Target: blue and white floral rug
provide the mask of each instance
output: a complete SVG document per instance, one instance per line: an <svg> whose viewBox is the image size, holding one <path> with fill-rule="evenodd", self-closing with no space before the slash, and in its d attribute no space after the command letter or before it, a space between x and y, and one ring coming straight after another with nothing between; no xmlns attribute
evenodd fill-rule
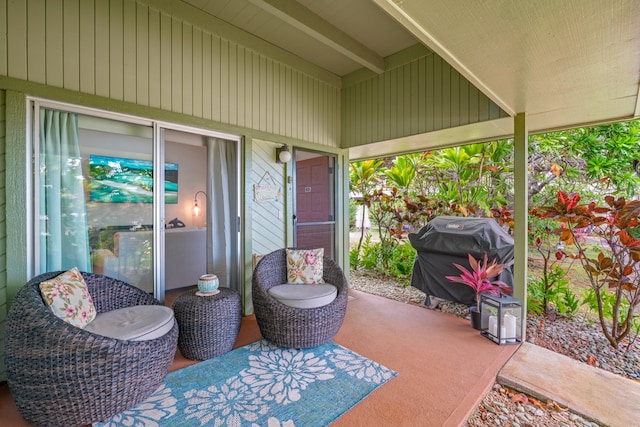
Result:
<svg viewBox="0 0 640 427"><path fill-rule="evenodd" d="M212 359L169 373L161 387L145 401L135 407L95 426L237 426L262 427L327 426L380 386L398 374L394 371L332 342L314 348L298 350L276 347L263 340L234 350L220 357Z"/></svg>

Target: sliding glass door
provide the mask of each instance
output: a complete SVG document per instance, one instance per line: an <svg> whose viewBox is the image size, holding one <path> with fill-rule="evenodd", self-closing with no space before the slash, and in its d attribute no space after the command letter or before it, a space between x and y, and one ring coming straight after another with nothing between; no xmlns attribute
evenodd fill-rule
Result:
<svg viewBox="0 0 640 427"><path fill-rule="evenodd" d="M178 204L165 203L164 260L165 289L170 290L196 284L200 275L207 273L218 275L220 285L240 291L240 229L239 142L193 133L166 129L163 133L166 161L181 165L180 172Z"/></svg>
<svg viewBox="0 0 640 427"><path fill-rule="evenodd" d="M153 186L154 168L152 158L152 127L98 119L80 114L41 107L36 113L39 118L38 164L36 180L38 216L39 256L37 262L39 272L65 270L74 267L121 279L150 293L154 291L153 270ZM174 165L169 165L169 177L175 174ZM176 200L175 193L167 199Z"/></svg>
<svg viewBox="0 0 640 427"><path fill-rule="evenodd" d="M221 285L241 290L240 263L240 192L240 140L221 138L216 133L197 132L141 120L121 120L73 111L36 104L33 109L34 193L33 274L77 267L82 271L94 272L123 280L164 300L164 291L196 285L199 275L210 273L220 275Z"/></svg>

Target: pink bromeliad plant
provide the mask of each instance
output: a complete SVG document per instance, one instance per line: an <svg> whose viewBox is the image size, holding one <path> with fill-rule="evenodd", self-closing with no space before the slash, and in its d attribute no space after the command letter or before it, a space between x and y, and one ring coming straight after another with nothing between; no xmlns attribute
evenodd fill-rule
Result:
<svg viewBox="0 0 640 427"><path fill-rule="evenodd" d="M469 263L471 267L471 272L467 268L456 263L452 264L463 273L458 276L445 276L445 278L451 281L469 286L474 290L476 297L476 309L480 311L480 295L485 292L490 294L499 295L502 293L511 294L512 290L505 282L498 280L491 280L500 274L506 266L506 264L498 264L495 259L489 262L487 253L485 253L483 261L479 262L470 254L468 255Z"/></svg>

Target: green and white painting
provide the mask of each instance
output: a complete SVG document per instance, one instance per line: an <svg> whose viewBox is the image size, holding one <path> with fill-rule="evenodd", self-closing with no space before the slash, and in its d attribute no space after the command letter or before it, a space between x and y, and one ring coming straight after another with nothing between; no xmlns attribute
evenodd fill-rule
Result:
<svg viewBox="0 0 640 427"><path fill-rule="evenodd" d="M89 183L90 201L108 203L153 203L153 163L148 160L140 160L106 156L90 155L89 164ZM165 203L172 204L177 203L178 195L178 163L165 163L164 184Z"/></svg>

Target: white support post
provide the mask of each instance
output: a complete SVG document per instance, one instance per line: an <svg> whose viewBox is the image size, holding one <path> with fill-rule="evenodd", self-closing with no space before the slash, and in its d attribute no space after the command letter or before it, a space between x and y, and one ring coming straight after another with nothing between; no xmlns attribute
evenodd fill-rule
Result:
<svg viewBox="0 0 640 427"><path fill-rule="evenodd" d="M515 246L514 251L514 296L522 300L522 304L524 311L524 319L526 319L527 282L528 238L528 133L526 113L518 113L514 119L514 220L515 224L514 233ZM522 336L524 341L526 330L526 321L522 321Z"/></svg>

